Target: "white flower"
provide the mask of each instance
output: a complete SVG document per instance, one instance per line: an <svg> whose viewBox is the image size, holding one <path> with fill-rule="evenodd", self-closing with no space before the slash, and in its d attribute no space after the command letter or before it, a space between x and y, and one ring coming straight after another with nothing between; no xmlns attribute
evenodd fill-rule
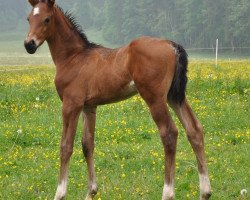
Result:
<svg viewBox="0 0 250 200"><path fill-rule="evenodd" d="M41 99L38 97L36 97L36 101L39 101Z"/></svg>
<svg viewBox="0 0 250 200"><path fill-rule="evenodd" d="M244 196L247 194L247 190L246 189L242 189L240 192L241 195Z"/></svg>
<svg viewBox="0 0 250 200"><path fill-rule="evenodd" d="M35 104L35 108L38 108L39 107L38 104Z"/></svg>
<svg viewBox="0 0 250 200"><path fill-rule="evenodd" d="M17 132L19 134L20 134L24 131L22 129L18 129Z"/></svg>

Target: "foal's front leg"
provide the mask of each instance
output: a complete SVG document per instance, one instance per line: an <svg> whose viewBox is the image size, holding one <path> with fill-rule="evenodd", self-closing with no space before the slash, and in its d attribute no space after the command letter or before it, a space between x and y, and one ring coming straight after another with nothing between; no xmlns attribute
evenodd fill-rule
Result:
<svg viewBox="0 0 250 200"><path fill-rule="evenodd" d="M85 157L88 169L88 192L86 198L86 200L91 200L96 194L98 189L97 187L95 171L94 166L93 152L94 150L94 134L95 130L96 112L96 108L86 108L83 113L84 125L84 130L82 142L82 147L83 153Z"/></svg>
<svg viewBox="0 0 250 200"><path fill-rule="evenodd" d="M71 100L64 99L63 104L62 114L63 116L63 131L61 140L61 144L60 161L61 162L60 167L59 181L56 193L54 200L60 200L64 198L66 194L67 181L68 171L69 161L71 156L73 152L73 148L76 129L77 127L77 123L82 107L80 106L75 105Z"/></svg>

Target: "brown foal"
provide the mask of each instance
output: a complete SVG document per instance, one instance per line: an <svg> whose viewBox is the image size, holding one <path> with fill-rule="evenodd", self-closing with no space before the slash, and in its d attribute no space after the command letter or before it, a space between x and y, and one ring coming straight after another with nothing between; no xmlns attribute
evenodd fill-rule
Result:
<svg viewBox="0 0 250 200"><path fill-rule="evenodd" d="M187 64L187 54L181 46L171 41L149 37L142 37L133 41L129 44L117 49L109 49L89 42L71 15L65 13L55 4L55 0L28 0L33 7L28 19L31 28L25 41L25 47L28 53L33 54L46 39L56 68L55 85L62 102L63 130L61 142L60 167L59 182L54 200L64 199L66 192L69 161L72 153L77 124L80 113L83 111L84 127L82 143L83 153L86 159L88 170L88 191L86 200L92 199L97 192L97 187L93 156L96 113L96 106L116 102L128 98L138 93L145 101L159 130L165 153L165 179L162 200L170 200L174 198L175 155L178 131L170 115L167 105L167 101L177 114L186 132L197 159L200 182L200 200L208 200L211 194L211 190L205 158L203 132L202 127L192 111L185 96Z"/></svg>

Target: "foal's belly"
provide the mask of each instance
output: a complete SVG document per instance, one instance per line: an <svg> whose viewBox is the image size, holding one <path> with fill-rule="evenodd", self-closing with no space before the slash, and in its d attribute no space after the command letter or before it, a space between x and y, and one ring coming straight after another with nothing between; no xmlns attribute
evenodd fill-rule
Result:
<svg viewBox="0 0 250 200"><path fill-rule="evenodd" d="M105 93L104 91L100 91L98 94L92 95L90 94L87 98L84 104L86 106L92 106L103 105L118 102L129 98L137 94L138 93L135 85L133 81L130 82L123 87L115 88L109 92Z"/></svg>

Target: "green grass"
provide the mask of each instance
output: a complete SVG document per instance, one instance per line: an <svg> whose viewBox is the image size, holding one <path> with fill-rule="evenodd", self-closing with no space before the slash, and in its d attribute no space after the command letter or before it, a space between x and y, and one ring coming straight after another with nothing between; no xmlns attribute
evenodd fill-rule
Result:
<svg viewBox="0 0 250 200"><path fill-rule="evenodd" d="M233 51L230 49L219 49L218 55L218 59L221 60L228 60L228 61L232 60L236 60L249 59L250 57L250 48L245 48L247 49L236 49ZM216 56L215 50L209 49L205 50L201 50L197 49L193 48L195 49L187 49L188 54L191 59L197 60L215 60L215 56Z"/></svg>
<svg viewBox="0 0 250 200"><path fill-rule="evenodd" d="M53 67L41 66L37 67L0 67L0 199L14 200L19 199L27 200L32 199L53 199L57 184L57 178L59 166L59 144L61 133L61 105L54 86L53 81L55 71ZM217 68L210 62L196 62L192 61L189 67L189 81L187 93L191 105L204 127L207 158L213 192L212 200L242 200L248 198L240 195L242 189L250 190L250 167L249 163L250 157L249 151L250 147L249 99L250 91L250 61L234 62L221 62ZM98 108L97 116L95 162L99 187L99 192L96 199L106 200L115 199L121 199L132 200L136 199L157 200L161 198L163 183L163 167L164 159L163 150L157 130L143 101L138 96L120 103L103 106ZM198 199L199 193L198 177L195 158L184 132L177 122L180 131L177 150L176 189L176 199ZM71 159L67 199L85 199L87 180L86 167L81 150L81 135L82 123L80 119L75 144L74 153ZM20 71L7 71L16 69Z"/></svg>

